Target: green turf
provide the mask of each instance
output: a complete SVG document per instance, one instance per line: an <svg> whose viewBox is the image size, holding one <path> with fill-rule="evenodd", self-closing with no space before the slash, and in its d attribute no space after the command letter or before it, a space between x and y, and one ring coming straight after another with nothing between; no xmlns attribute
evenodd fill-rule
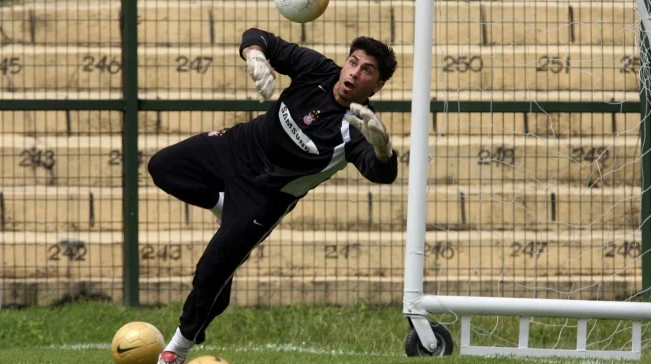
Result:
<svg viewBox="0 0 651 364"><path fill-rule="evenodd" d="M424 363L451 364L535 364L540 363L575 364L586 364L586 361L572 360L561 358L535 360L516 358L481 358L479 362L476 357L458 356L443 358L416 358L384 356L370 354L366 355L337 355L281 352L269 351L246 352L233 350L221 350L218 354L233 364L348 364L419 364ZM62 364L79 363L114 364L105 350L63 350L41 349L25 351L20 349L0 349L0 354L12 364ZM215 352L198 350L191 353L190 360L204 354L215 354ZM616 361L617 364L627 364L628 362ZM602 363L613 363L613 361L603 361ZM594 360L589 363L594 364Z"/></svg>
<svg viewBox="0 0 651 364"><path fill-rule="evenodd" d="M196 348L192 353L192 357L205 353L223 356L234 364L257 363L336 363L340 364L383 363L419 363L424 358L406 358L404 354L404 340L409 328L399 306L385 307L369 307L361 305L352 307L297 307L248 309L230 308L211 325L207 333L206 349ZM96 303L77 303L58 308L0 309L0 363L87 363L111 363L108 347L114 332L123 324L130 321L145 321L157 326L168 339L176 327L181 310L180 304L157 308L129 309L119 305ZM575 321L536 319L546 325L532 324L531 346L542 347L573 348L575 344ZM478 331L473 336L473 344L492 345L517 344L518 327L516 319L502 318L474 318L472 322L478 326ZM603 340L599 347L609 349L630 348L630 335L629 322L600 322L596 327L590 326L591 344ZM493 360L481 359L481 363L545 363L550 361L498 358ZM436 360L441 363L476 364L477 358L456 356ZM455 338L455 353L458 353L458 322L449 326ZM74 350L71 345L90 344L92 349ZM651 341L651 334L644 331L645 345ZM443 321L454 321L454 317L444 316ZM565 359L557 362L568 363Z"/></svg>

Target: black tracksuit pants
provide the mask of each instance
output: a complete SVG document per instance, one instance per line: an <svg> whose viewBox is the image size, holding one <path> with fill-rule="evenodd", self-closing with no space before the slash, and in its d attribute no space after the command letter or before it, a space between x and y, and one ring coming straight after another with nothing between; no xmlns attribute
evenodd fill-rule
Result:
<svg viewBox="0 0 651 364"><path fill-rule="evenodd" d="M235 142L227 130L200 134L160 150L149 160L148 169L155 185L171 195L189 204L209 209L216 205L220 192L224 192L225 196L221 226L210 241L198 262L192 284L193 288L186 300L180 320L180 330L184 337L198 344L205 340L205 330L212 320L226 309L229 304L233 273L249 256L251 251L266 238L285 215L295 207L297 198L286 193L260 190L253 183L254 172L248 168L235 146Z"/></svg>

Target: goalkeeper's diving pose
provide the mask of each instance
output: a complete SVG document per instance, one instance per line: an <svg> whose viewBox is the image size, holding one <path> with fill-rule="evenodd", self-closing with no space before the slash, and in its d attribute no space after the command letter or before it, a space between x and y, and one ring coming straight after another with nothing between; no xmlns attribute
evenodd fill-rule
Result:
<svg viewBox="0 0 651 364"><path fill-rule="evenodd" d="M222 313L229 304L234 271L248 258L251 251L266 238L277 225L309 191L328 179L350 162L372 183L392 184L397 175L397 156L385 127L369 106L369 97L377 93L392 76L397 66L395 54L389 46L372 38L358 37L351 44L348 57L342 67L315 51L284 40L270 33L256 29L249 29L243 33L239 51L246 64L247 71L254 81L261 101L270 99L274 93L276 72L290 77L292 81L266 113L247 122L223 129L199 134L158 151L149 161L148 169L155 185L171 195L189 204L211 210L220 222L220 226L197 263L191 291L184 304L179 326L160 357L158 364L183 364L192 346L205 341L205 330L214 318Z"/></svg>

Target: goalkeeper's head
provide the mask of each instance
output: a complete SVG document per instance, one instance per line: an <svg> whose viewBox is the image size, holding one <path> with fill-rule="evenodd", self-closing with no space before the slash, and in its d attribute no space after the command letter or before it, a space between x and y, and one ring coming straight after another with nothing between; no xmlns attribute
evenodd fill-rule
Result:
<svg viewBox="0 0 651 364"><path fill-rule="evenodd" d="M362 36L354 39L350 46L349 57L357 50L362 50L368 55L372 57L377 61L380 80L386 82L391 78L397 67L397 62L395 54L392 48L381 41L371 38Z"/></svg>
<svg viewBox="0 0 651 364"><path fill-rule="evenodd" d="M349 104L352 102L363 104L367 101L369 97L377 93L392 76L397 66L396 56L392 48L380 41L367 37L357 37L351 44L349 54L344 64L338 81L335 87L335 95L338 101L343 104Z"/></svg>

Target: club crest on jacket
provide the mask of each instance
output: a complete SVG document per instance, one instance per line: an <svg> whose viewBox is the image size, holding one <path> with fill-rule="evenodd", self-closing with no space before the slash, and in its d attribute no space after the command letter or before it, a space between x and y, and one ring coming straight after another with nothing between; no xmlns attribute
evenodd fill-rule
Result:
<svg viewBox="0 0 651 364"><path fill-rule="evenodd" d="M320 111L318 110L314 111L312 111L307 114L303 117L303 121L305 125L310 125L319 118Z"/></svg>
<svg viewBox="0 0 651 364"><path fill-rule="evenodd" d="M210 136L220 136L224 134L225 133L227 129L225 127L225 129L209 131L207 135Z"/></svg>

